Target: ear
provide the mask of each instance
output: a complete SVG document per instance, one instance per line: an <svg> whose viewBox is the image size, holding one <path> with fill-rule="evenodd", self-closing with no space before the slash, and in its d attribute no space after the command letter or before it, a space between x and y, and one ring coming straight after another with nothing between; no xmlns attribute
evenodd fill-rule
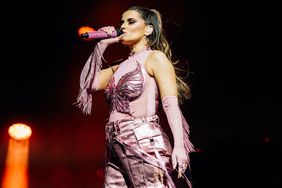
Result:
<svg viewBox="0 0 282 188"><path fill-rule="evenodd" d="M154 29L155 28L151 25L147 25L145 29L145 36L149 36L151 33L152 35L152 33Z"/></svg>

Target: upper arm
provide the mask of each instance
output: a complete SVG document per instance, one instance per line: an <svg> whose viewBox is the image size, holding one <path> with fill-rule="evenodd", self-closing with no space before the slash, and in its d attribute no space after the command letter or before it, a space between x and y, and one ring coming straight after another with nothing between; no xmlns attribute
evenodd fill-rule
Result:
<svg viewBox="0 0 282 188"><path fill-rule="evenodd" d="M112 66L112 67L101 70L98 76L98 82L95 84L97 84L95 88L96 91L102 90L106 88L107 85L112 77L114 72L115 72L118 67L118 65L114 65L116 66Z"/></svg>
<svg viewBox="0 0 282 188"><path fill-rule="evenodd" d="M157 83L160 93L162 99L166 96L170 96L172 95L177 96L177 91L176 76L173 65L164 53L159 51L153 51L148 57L146 61L146 68L149 74L153 76L155 79Z"/></svg>

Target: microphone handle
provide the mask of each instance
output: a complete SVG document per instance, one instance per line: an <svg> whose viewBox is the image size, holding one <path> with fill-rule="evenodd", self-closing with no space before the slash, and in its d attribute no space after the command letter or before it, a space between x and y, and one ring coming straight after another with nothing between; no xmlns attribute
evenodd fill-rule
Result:
<svg viewBox="0 0 282 188"><path fill-rule="evenodd" d="M115 29L111 35L108 35L106 32L102 31L95 31L83 33L81 35L82 38L89 39L100 39L113 38L118 36L122 34L122 31L120 29L116 29L116 31Z"/></svg>

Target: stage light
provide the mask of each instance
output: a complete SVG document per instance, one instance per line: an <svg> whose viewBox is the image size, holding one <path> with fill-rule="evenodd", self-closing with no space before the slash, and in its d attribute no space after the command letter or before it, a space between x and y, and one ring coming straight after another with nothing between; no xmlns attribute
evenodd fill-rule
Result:
<svg viewBox="0 0 282 188"><path fill-rule="evenodd" d="M82 26L78 29L78 33L79 37L83 39L83 40L87 40L89 41L92 39L89 39L81 37L81 34L88 32L95 31L95 29L91 27L87 26Z"/></svg>
<svg viewBox="0 0 282 188"><path fill-rule="evenodd" d="M30 138L32 132L30 127L28 125L20 123L16 123L16 124L11 125L8 130L10 137L8 145L5 168L4 170L2 182L2 188L28 188L28 164L29 142L29 136Z"/></svg>
<svg viewBox="0 0 282 188"><path fill-rule="evenodd" d="M20 123L16 123L16 124L11 125L9 128L8 132L11 137L17 140L23 140L27 139L31 136L32 132L30 127L24 124Z"/></svg>

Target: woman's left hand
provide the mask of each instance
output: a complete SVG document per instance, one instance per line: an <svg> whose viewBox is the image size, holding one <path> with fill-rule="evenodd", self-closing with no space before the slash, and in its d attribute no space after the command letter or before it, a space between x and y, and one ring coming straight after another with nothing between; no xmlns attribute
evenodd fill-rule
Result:
<svg viewBox="0 0 282 188"><path fill-rule="evenodd" d="M188 157L186 153L186 149L185 151L184 147L176 147L173 149L172 156L172 161L173 169L176 169L178 172L178 178L180 178L185 172L188 166Z"/></svg>

